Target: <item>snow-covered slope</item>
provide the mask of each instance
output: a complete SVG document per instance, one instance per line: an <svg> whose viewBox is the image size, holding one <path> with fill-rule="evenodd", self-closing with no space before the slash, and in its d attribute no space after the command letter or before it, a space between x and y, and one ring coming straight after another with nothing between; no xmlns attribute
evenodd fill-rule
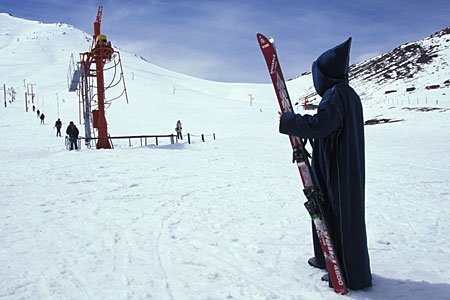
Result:
<svg viewBox="0 0 450 300"><path fill-rule="evenodd" d="M44 78L51 78L51 81L38 82L43 86L37 86L41 91L59 85L66 87L66 76L68 65L68 61L71 53L78 53L86 50L89 44L87 35L67 24L43 24L38 22L15 18L5 13L0 13L0 53L2 69L8 72L2 71L1 82L11 85L18 86L23 86L23 80L25 79L30 83L36 83Z"/></svg>
<svg viewBox="0 0 450 300"><path fill-rule="evenodd" d="M96 150L83 148L78 152L65 150L63 139L56 137L52 126L59 114L65 127L70 120L78 121L78 96L67 92L66 77L70 54L86 51L90 46L89 35L65 24L41 24L0 14L0 81L18 92L16 101L0 109L0 299L342 299L320 280L322 272L309 267L306 262L312 252L309 217L302 205L304 200L298 173L290 162L291 152L288 139L278 133L277 105L270 84L232 84L207 81L179 74L151 64L134 55L121 50L130 103L117 99L106 111L111 135L172 133L176 120L181 119L185 133L216 133L217 141L208 137L205 143L196 138L190 146L184 140L172 146L163 140L158 148L154 143L148 147L118 145L115 150ZM450 169L448 129L450 125L448 102L439 101L440 109L427 112L415 110L425 104L395 104L397 92L377 97L379 88L361 85L356 87L372 97L364 102L366 120L377 117L403 119L401 122L366 127L366 206L368 235L374 286L366 291L350 292L349 299L446 299L450 291L450 243L446 237L449 231ZM47 116L46 124L41 126L35 114L25 111L23 82L36 84L37 105ZM295 101L311 89L311 79L304 76L287 83L291 96ZM429 90L416 89L415 94L425 98ZM255 99L250 107L249 93Z"/></svg>

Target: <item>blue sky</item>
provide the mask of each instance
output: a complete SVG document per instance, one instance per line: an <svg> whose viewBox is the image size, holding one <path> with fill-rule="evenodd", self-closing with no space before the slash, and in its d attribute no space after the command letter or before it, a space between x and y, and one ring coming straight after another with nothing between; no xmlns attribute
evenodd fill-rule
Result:
<svg viewBox="0 0 450 300"><path fill-rule="evenodd" d="M297 0L232 0L228 1L190 0L56 0L0 0L0 12L8 12L14 16L48 23L65 22L91 34L98 6L103 4L102 32L114 43L126 50L141 55L154 64L182 73L206 79L230 82L270 82L255 36L257 31L275 38L280 61L287 79L309 70L313 60L325 50L352 36L353 40L351 63L394 49L401 44L423 38L450 25L450 0L360 0L317 0L311 1Z"/></svg>

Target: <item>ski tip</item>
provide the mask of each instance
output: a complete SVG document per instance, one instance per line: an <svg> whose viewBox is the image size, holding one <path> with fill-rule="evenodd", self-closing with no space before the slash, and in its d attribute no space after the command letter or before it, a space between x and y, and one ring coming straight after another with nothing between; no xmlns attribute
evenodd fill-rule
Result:
<svg viewBox="0 0 450 300"><path fill-rule="evenodd" d="M257 31L256 36L258 41L264 40L265 38L266 37L262 34L258 32Z"/></svg>
<svg viewBox="0 0 450 300"><path fill-rule="evenodd" d="M257 39L261 48L263 49L269 46L269 44L273 44L273 38L268 38L264 35L260 33L256 33Z"/></svg>
<svg viewBox="0 0 450 300"><path fill-rule="evenodd" d="M274 43L274 39L271 37L266 37L265 35L258 32L257 31L257 35L256 33L257 38L260 43L260 44L264 44L268 42L272 44Z"/></svg>
<svg viewBox="0 0 450 300"><path fill-rule="evenodd" d="M268 38L263 34L258 32L256 35L258 39L270 40L268 39L270 38Z"/></svg>

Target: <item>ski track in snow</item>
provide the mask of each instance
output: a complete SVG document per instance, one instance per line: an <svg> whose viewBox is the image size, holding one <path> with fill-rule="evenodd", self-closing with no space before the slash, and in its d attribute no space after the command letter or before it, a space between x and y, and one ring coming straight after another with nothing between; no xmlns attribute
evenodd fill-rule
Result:
<svg viewBox="0 0 450 300"><path fill-rule="evenodd" d="M18 141L1 145L0 149L4 162L1 173L3 185L0 192L8 197L2 199L1 257L3 280L0 289L0 298L77 299L107 298L134 299L315 299L319 296L328 299L339 299L319 279L323 272L306 267L305 262L311 252L309 220L303 208L298 176L289 161L289 154L282 136L276 144L264 138L228 139L190 145L155 148L122 148L112 151L81 150L69 152L63 149L62 138L53 137L49 125L39 125L35 117L16 112L24 117L23 128L15 129L9 115L2 115L1 140ZM425 160L431 150L435 155L444 150L404 147L403 141L385 138L382 126L366 127L368 164L367 171L367 215L369 247L374 275L374 287L368 291L351 292L349 297L356 299L420 299L431 293L435 299L445 299L449 290L448 253L445 235L449 231L448 205L436 212L435 207L450 196L448 160ZM36 141L25 147L17 140L16 132L30 130ZM412 124L398 123L396 131L410 131ZM251 155L242 149L258 149L258 154ZM424 158L423 166L417 166L416 158ZM285 153L285 160L275 152ZM404 151L411 152L405 158Z"/></svg>

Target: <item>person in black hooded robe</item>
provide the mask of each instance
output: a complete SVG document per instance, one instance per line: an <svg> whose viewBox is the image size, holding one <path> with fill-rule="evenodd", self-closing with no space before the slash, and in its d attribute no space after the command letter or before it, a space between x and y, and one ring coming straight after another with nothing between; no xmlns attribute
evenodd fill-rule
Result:
<svg viewBox="0 0 450 300"><path fill-rule="evenodd" d="M313 64L312 69L313 82L317 93L322 97L316 115L302 115L289 112L283 113L280 118L280 133L296 136L313 140L311 165L315 179L321 191L329 201L332 217L331 232L348 288L355 290L366 288L372 285L372 278L367 243L365 216L365 167L363 110L359 96L349 85L348 77L351 37L347 41L321 54ZM320 268L325 268L325 261L313 223L313 240L315 256L308 261L310 265Z"/></svg>

